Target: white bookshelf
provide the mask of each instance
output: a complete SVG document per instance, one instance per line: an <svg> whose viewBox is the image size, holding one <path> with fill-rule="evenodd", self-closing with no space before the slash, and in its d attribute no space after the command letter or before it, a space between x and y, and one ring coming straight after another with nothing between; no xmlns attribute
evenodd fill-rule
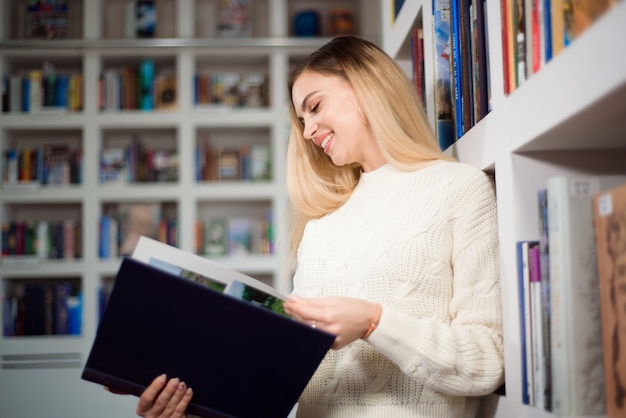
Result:
<svg viewBox="0 0 626 418"><path fill-rule="evenodd" d="M504 319L506 396L487 396L478 417L496 417L547 418L555 415L521 403L521 360L515 241L538 238L536 191L545 187L548 178L556 174L600 173L609 174L626 173L626 113L626 56L615 52L619 49L619 39L626 37L626 3L620 2L543 68L508 96L504 95L501 45L500 1L487 1L492 111L446 151L452 155L489 172L495 172L496 177ZM405 63L410 60L409 37L411 28L423 26L425 46L426 100L429 118L434 127L432 67L432 2L426 0L406 3L392 26L390 1L385 1L382 7L383 47L398 60Z"/></svg>
<svg viewBox="0 0 626 418"><path fill-rule="evenodd" d="M164 202L175 212L180 248L193 252L195 247L194 229L196 218L215 208L236 213L255 213L271 207L274 229L278 226L288 203L284 182L284 168L289 128L287 78L290 65L330 39L325 31L320 38L292 38L292 18L300 11L313 8L319 11L323 30L327 31L329 11L336 6L347 6L354 14L357 33L376 42L380 41L379 4L377 0L253 0L252 38L220 38L215 36L217 0L157 0L157 34L153 39L124 38L123 16L127 0L70 0L70 22L67 40L55 41L26 40L22 25L26 3L18 0L0 0L0 74L7 75L37 66L46 59L59 66L82 74L84 79L84 108L78 113L46 114L0 113L0 152L25 141L48 135L79 143L83 154L83 179L80 185L26 189L0 188L0 221L7 221L25 212L51 216L61 210L81 220L83 225L82 258L75 260L47 260L35 263L0 263L0 296L4 295L13 280L50 280L67 277L80 280L83 296L82 331L79 336L44 336L0 337L0 416L25 417L39 416L90 417L134 416L136 397L111 395L98 386L79 378L97 328L99 287L114 278L120 259L101 260L98 256L98 222L105 206L118 202ZM99 154L103 141L112 133L123 135L138 131L147 141L169 141L174 144L181 161L178 182L123 185L101 185L98 178ZM170 111L100 111L98 105L98 80L104 68L137 62L148 57L176 74L178 107ZM194 168L195 147L199 134L208 133L243 141L267 143L272 149L272 180L263 182L196 182ZM193 75L197 69L255 70L264 73L269 81L269 106L257 109L245 108L226 111L207 111L193 107ZM275 231L276 249L274 254L218 258L219 263L276 284L286 258L285 249L281 247L282 231Z"/></svg>

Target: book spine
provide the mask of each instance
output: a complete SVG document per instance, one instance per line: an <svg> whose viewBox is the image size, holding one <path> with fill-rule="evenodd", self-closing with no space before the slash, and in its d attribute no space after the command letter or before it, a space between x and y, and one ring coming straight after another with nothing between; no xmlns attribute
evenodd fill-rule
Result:
<svg viewBox="0 0 626 418"><path fill-rule="evenodd" d="M462 104L463 100L462 79L462 61L460 35L461 37L461 27L460 6L461 0L450 0L451 24L451 60L453 96L454 109L453 113L454 117L456 140L462 137L464 130L463 108Z"/></svg>
<svg viewBox="0 0 626 418"><path fill-rule="evenodd" d="M434 72L435 76L435 105L436 121L435 130L440 148L444 150L454 143L456 136L453 115L453 107L451 63L451 25L450 0L433 0L433 38L435 42Z"/></svg>
<svg viewBox="0 0 626 418"><path fill-rule="evenodd" d="M534 370L533 374L534 382L533 381L535 407L545 410L544 397L545 386L544 382L545 376L544 369L543 348L542 325L542 295L540 265L540 251L538 242L534 242L528 251L530 288L532 329L531 333L532 337L533 365Z"/></svg>
<svg viewBox="0 0 626 418"><path fill-rule="evenodd" d="M154 83L155 75L154 62L150 60L144 60L141 65L140 70L140 83L141 87L140 108L142 110L150 110L154 109Z"/></svg>

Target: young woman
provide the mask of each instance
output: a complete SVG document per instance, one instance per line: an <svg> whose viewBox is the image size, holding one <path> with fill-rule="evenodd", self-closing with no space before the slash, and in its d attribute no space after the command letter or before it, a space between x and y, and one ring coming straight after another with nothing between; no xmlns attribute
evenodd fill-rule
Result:
<svg viewBox="0 0 626 418"><path fill-rule="evenodd" d="M480 396L494 391L503 381L502 313L499 274L496 207L492 182L482 171L447 157L440 151L411 82L393 60L373 43L351 36L335 38L308 57L291 74L289 84L291 95L291 134L288 153L287 182L291 205L290 218L291 249L296 264L292 295L285 304L287 312L300 321L338 336L299 400L297 417L386 417L475 417ZM192 393L177 380L160 377L140 397L137 413L146 417L183 415Z"/></svg>

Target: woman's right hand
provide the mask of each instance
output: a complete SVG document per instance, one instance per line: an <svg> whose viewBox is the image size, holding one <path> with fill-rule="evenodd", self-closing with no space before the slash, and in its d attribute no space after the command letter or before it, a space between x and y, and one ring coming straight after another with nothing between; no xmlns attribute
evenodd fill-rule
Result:
<svg viewBox="0 0 626 418"><path fill-rule="evenodd" d="M165 373L155 379L145 390L140 397L136 411L137 415L147 418L163 418L167 417L176 418L186 417L185 411L193 395L192 389L187 387L188 386L177 378L172 378L168 380Z"/></svg>

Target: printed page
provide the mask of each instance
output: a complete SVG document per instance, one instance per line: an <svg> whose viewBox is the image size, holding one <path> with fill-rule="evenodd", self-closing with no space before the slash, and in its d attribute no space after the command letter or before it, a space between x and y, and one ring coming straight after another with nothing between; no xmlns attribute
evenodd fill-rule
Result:
<svg viewBox="0 0 626 418"><path fill-rule="evenodd" d="M232 270L206 258L196 255L147 237L141 236L132 255L133 258L178 276L186 277L197 282L205 284L213 289L267 308L281 314L285 315L282 303L287 297L265 283L239 272Z"/></svg>

